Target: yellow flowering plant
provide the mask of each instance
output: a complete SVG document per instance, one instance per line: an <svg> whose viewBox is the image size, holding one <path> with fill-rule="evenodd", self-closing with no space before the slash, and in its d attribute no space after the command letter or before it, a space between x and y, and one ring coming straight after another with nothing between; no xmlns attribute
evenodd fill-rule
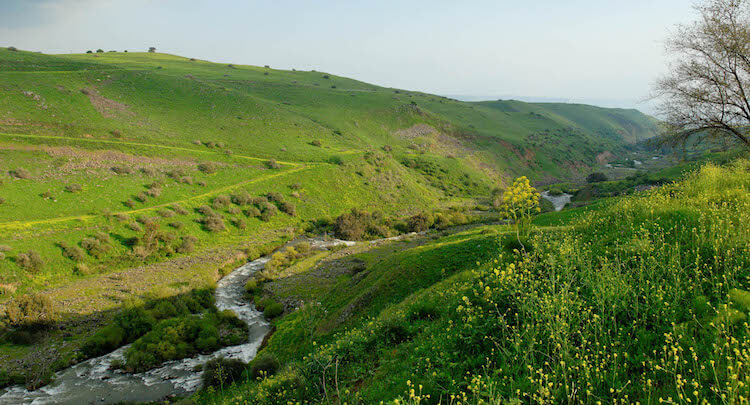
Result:
<svg viewBox="0 0 750 405"><path fill-rule="evenodd" d="M527 177L523 176L514 180L511 186L506 189L501 198L500 205L500 212L503 217L511 221L514 227L518 241L522 247L521 236L527 236L529 232L531 224L531 219L533 214L540 212L539 201L540 195L536 189L531 185Z"/></svg>

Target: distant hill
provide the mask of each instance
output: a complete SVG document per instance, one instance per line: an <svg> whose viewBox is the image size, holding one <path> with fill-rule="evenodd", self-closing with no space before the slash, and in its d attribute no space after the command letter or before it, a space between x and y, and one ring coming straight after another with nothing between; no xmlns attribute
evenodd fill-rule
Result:
<svg viewBox="0 0 750 405"><path fill-rule="evenodd" d="M6 95L0 102L0 132L75 136L111 137L111 131L118 131L123 138L189 146L195 139L227 143L233 151L252 152L255 156L292 160L326 160L332 153L388 146L404 153L455 157L502 177L524 174L537 178L549 175L565 178L596 163L595 156L604 151L616 153L625 145L654 136L659 130L657 121L635 110L612 109L573 104L526 103L514 101L466 103L428 94L385 88L321 72L284 71L261 67L220 64L157 53L108 53L54 56L20 51L13 52L2 49L0 55L0 86ZM316 139L327 147L321 148L310 145Z"/></svg>

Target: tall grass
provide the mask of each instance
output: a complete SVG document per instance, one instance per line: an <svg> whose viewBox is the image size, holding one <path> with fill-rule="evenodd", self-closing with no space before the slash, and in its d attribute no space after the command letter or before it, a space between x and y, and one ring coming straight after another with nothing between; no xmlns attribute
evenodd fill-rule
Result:
<svg viewBox="0 0 750 405"><path fill-rule="evenodd" d="M288 362L280 376L240 387L226 397L202 396L200 400L209 403L296 401L335 403L374 403L392 400L407 403L497 404L503 403L746 403L750 397L750 327L747 321L750 296L750 161L740 160L724 167L708 165L687 176L684 181L623 199L580 218L567 231L539 232L531 237L532 253L506 252L478 270L467 271L419 292L352 328L327 337L299 360Z"/></svg>

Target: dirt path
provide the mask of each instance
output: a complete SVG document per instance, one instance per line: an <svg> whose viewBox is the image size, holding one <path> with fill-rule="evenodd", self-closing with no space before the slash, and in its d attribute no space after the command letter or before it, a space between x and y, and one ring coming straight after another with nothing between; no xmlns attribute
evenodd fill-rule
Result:
<svg viewBox="0 0 750 405"><path fill-rule="evenodd" d="M133 214L151 211L174 204L197 200L212 196L247 185L299 172L317 166L317 163L306 164L301 162L294 162L276 161L281 164L294 167L292 169L259 177L214 189L204 193L180 200L176 200L145 208L115 212L112 214ZM218 154L219 152L208 151L164 145L133 142L107 140L37 135L24 135L0 133L0 136L17 137L35 139L60 139L77 141L151 147L210 154ZM89 214L40 220L24 221L13 221L0 223L0 229L5 230L24 229L35 225L54 224L71 221L87 221L104 215L98 215ZM233 157L264 162L268 159L239 155L233 155Z"/></svg>

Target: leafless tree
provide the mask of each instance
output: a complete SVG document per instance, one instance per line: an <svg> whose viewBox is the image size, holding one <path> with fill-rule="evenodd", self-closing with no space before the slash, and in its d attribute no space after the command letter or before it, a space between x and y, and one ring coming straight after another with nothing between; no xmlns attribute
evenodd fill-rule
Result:
<svg viewBox="0 0 750 405"><path fill-rule="evenodd" d="M733 138L750 147L750 57L750 0L710 0L695 7L701 17L689 25L679 25L667 42L667 51L675 58L670 65L670 72L655 83L653 96L660 101L659 112L666 122L670 130L667 139L675 144L686 140L694 135L701 137Z"/></svg>

